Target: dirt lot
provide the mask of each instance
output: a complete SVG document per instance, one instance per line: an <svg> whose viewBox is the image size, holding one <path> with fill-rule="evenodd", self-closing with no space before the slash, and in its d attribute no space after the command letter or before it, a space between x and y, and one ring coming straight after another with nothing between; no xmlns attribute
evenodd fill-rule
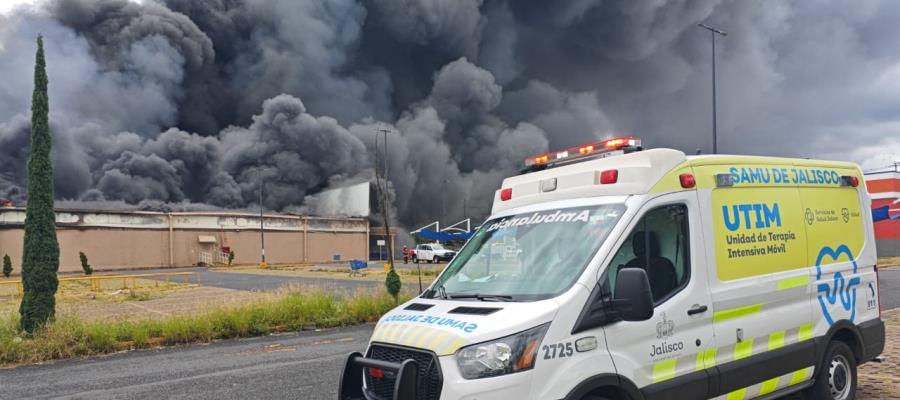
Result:
<svg viewBox="0 0 900 400"><path fill-rule="evenodd" d="M135 319L162 318L167 316L193 313L213 307L251 301L271 294L221 288L181 284L165 285L157 285L157 281L146 281L142 287L139 280L137 288L132 290L115 287L105 287L99 291L93 291L88 287L75 287L68 285L57 294L57 313L63 315L77 315L87 320L118 319ZM0 293L0 313L17 311L21 299L12 290L7 293Z"/></svg>

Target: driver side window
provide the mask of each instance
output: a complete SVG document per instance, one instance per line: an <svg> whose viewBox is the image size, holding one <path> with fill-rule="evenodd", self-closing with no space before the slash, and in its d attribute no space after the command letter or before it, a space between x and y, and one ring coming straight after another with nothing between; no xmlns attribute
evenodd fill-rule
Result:
<svg viewBox="0 0 900 400"><path fill-rule="evenodd" d="M646 270L649 280L654 304L660 304L677 292L687 284L690 274L687 208L682 204L661 206L646 213L633 229L612 260L607 271L607 287L612 293L618 271L624 268L640 268Z"/></svg>

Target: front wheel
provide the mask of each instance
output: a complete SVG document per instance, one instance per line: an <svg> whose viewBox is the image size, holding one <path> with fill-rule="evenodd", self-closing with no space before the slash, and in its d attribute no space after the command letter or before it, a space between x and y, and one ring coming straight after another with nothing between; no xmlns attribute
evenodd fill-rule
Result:
<svg viewBox="0 0 900 400"><path fill-rule="evenodd" d="M854 400L857 388L857 364L854 354L847 344L839 341L834 341L827 347L825 362L816 377L813 386L806 390L807 397L813 399L850 400Z"/></svg>
<svg viewBox="0 0 900 400"><path fill-rule="evenodd" d="M430 262L434 263L438 263L440 259L439 258L438 256L433 256L432 261Z"/></svg>

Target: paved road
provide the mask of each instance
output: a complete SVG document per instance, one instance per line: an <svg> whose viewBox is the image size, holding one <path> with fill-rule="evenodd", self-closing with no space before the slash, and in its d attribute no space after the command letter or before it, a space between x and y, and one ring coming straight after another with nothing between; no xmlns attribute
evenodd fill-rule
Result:
<svg viewBox="0 0 900 400"><path fill-rule="evenodd" d="M306 277L297 277L242 273L211 271L206 268L181 268L177 269L142 270L130 271L119 271L115 273L133 273L137 274L167 272L199 272L201 285L231 289L253 291L268 291L277 289L284 286L293 285L314 285L325 288L332 288L351 291L365 288L380 287L381 282L362 280L338 279Z"/></svg>
<svg viewBox="0 0 900 400"><path fill-rule="evenodd" d="M135 352L91 359L66 361L45 365L27 366L9 370L0 370L0 399L42 398L103 399L204 399L217 400L263 398L306 399L335 399L340 370L346 353L363 350L372 329L370 325L319 332L311 332L263 338L227 341L214 344ZM270 280L271 276L204 272L207 285L215 282L225 287L263 289L281 283ZM882 303L885 310L900 307L900 269L885 269L880 272Z"/></svg>
<svg viewBox="0 0 900 400"><path fill-rule="evenodd" d="M0 370L0 400L29 398L46 399L195 399L199 400L260 399L335 399L341 367L347 353L363 350L372 330L371 325L333 330L251 339L228 341L205 346L194 346L126 353L99 358L58 362L53 364L20 367L12 370Z"/></svg>
<svg viewBox="0 0 900 400"><path fill-rule="evenodd" d="M900 307L900 267L895 267L893 268L885 268L879 270L879 291L881 298L881 306L886 310Z"/></svg>

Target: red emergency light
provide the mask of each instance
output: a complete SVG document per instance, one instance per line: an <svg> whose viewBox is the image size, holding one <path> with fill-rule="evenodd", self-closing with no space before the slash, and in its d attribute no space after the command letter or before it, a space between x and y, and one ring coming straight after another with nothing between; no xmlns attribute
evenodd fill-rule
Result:
<svg viewBox="0 0 900 400"><path fill-rule="evenodd" d="M566 162L610 152L621 150L628 147L641 147L641 139L634 137L618 137L574 147L563 150L551 152L530 157L525 160L525 167L531 167L537 165L544 165L552 163Z"/></svg>

